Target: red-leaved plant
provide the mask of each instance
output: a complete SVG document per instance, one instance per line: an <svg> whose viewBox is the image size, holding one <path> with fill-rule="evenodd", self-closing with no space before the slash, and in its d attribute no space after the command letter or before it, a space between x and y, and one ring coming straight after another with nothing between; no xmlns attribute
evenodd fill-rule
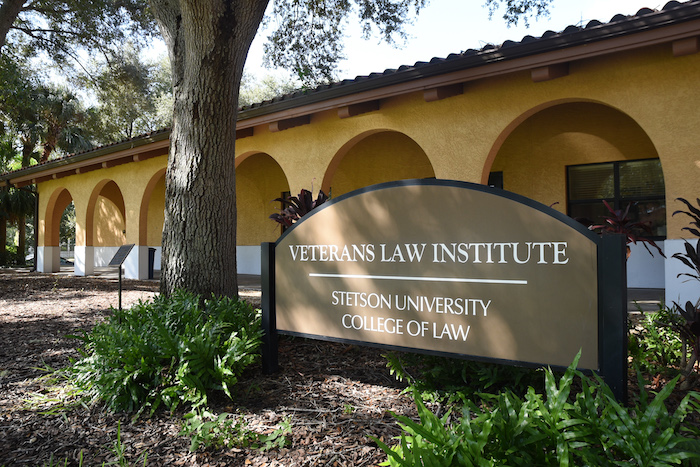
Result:
<svg viewBox="0 0 700 467"><path fill-rule="evenodd" d="M314 201L312 192L303 188L298 196L289 196L285 198L280 197L274 200L282 203L283 207L280 212L270 215L269 218L272 219L285 227L290 227L302 217L328 200L330 198L321 190Z"/></svg>
<svg viewBox="0 0 700 467"><path fill-rule="evenodd" d="M658 245L650 238L653 234L650 222L633 221L629 215L631 203L627 205L626 209L614 209L607 201L602 200L611 215L604 217L606 223L598 225L590 225L588 228L602 234L621 234L625 235L627 244L641 242L649 253L654 256L648 246L650 245L657 249L660 255L665 258L665 255Z"/></svg>
<svg viewBox="0 0 700 467"><path fill-rule="evenodd" d="M685 369L685 376L689 375L692 371L700 353L700 309L697 302L687 301L684 307L674 301L675 308L685 321L678 330L683 338L692 345L693 354ZM693 271L690 273L679 273L676 277L686 276L695 280L700 281L700 240L695 247L684 238L685 253L675 253L672 257L679 260ZM700 209L697 208L684 198L677 198L677 200L682 202L687 206L688 210L677 210L672 215L685 214L691 218L690 227L684 227L682 230L688 231L697 237L700 237ZM695 201L700 207L700 198Z"/></svg>

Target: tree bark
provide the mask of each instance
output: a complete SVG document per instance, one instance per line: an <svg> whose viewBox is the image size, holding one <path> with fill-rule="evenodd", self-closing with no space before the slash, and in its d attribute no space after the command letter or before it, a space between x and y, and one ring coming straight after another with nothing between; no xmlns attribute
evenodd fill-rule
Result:
<svg viewBox="0 0 700 467"><path fill-rule="evenodd" d="M4 0L0 8L0 51L6 42L6 37L14 22L24 6L25 0Z"/></svg>
<svg viewBox="0 0 700 467"><path fill-rule="evenodd" d="M0 266L7 265L6 235L7 237L7 221L5 217L0 217Z"/></svg>
<svg viewBox="0 0 700 467"><path fill-rule="evenodd" d="M180 288L208 297L214 295L237 296L235 174L235 132L239 83L248 50L264 14L268 0L151 0L151 6L169 50L173 77L174 109L170 150L166 175L166 204L163 237L161 292L167 296Z"/></svg>
<svg viewBox="0 0 700 467"><path fill-rule="evenodd" d="M26 217L23 215L18 217L17 221L18 233L18 239L17 256L16 260L18 265L23 266L27 263L25 258L26 252Z"/></svg>

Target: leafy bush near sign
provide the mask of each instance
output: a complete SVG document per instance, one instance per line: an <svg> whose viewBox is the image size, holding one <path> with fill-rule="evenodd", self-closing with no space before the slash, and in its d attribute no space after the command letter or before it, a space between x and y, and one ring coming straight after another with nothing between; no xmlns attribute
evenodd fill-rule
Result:
<svg viewBox="0 0 700 467"><path fill-rule="evenodd" d="M692 350L691 358L684 366L684 375L688 376L694 369L700 353L700 300L695 303L688 301L684 304L674 303L674 310L684 319L679 323L671 323L674 329L680 334L681 338L691 346ZM687 277L691 280L700 281L700 241L694 246L684 239L685 253L675 253L672 257L679 260L690 269L691 273L680 273L677 277ZM684 198L676 198L687 206L687 210L677 210L672 215L684 214L691 218L690 226L682 228L697 237L700 237L700 210ZM700 207L700 198L695 201Z"/></svg>
<svg viewBox="0 0 700 467"><path fill-rule="evenodd" d="M279 213L271 214L269 218L286 227L290 227L302 217L314 209L326 202L329 198L324 192L320 190L316 199L313 199L312 191L302 189L298 196L292 196L276 198L273 201L281 202L283 206Z"/></svg>
<svg viewBox="0 0 700 467"><path fill-rule="evenodd" d="M408 383L413 389L428 393L438 391L445 393L458 393L462 396L487 392L495 394L506 388L517 393L526 392L529 386L541 390L541 378L536 369L448 358L412 353L389 353L384 355L391 373L400 381Z"/></svg>
<svg viewBox="0 0 700 467"><path fill-rule="evenodd" d="M669 307L663 305L657 313L646 313L637 329L631 328L628 349L636 364L643 372L670 374L679 368L683 379L680 389L687 389L694 384L693 374L700 350L700 303L688 301L684 304L674 303ZM690 280L700 281L700 242L696 247L684 239L685 253L675 253L672 257L679 260L692 271L678 274L679 278L686 277ZM677 210L672 215L685 214L692 219L690 226L683 229L700 238L700 210L684 198L677 199L686 205L687 210ZM688 346L690 346L690 358L688 358ZM700 206L700 198L696 201Z"/></svg>
<svg viewBox="0 0 700 467"><path fill-rule="evenodd" d="M693 273L680 273L678 277L686 276L694 280L700 281L700 241L695 248L686 240L684 240L686 253L677 253L672 256L684 263ZM685 227L681 230L686 230L697 237L700 237L700 209L696 208L689 202L681 197L676 200L683 202L687 206L688 210L678 210L673 213L674 217L677 214L685 214L691 218L690 227ZM699 206L700 206L700 199L696 199Z"/></svg>
<svg viewBox="0 0 700 467"><path fill-rule="evenodd" d="M82 357L67 370L77 386L83 390L86 397L103 401L110 410L140 413L150 406L152 414L162 403L173 412L182 402L197 407L207 405L207 391L221 390L230 398L242 371L258 359L262 334L259 313L245 302L223 297L204 301L204 306L200 306L200 297L179 290L171 297L158 296L151 302L141 302L126 310L113 310L109 319L77 338L83 341Z"/></svg>
<svg viewBox="0 0 700 467"><path fill-rule="evenodd" d="M456 360L424 356L423 373L414 373L403 356L394 366L408 381L422 383L426 392L413 388L421 423L398 417L404 431L401 442L391 450L385 445L390 465L414 465L417 458L435 461L434 465L455 465L468 455L499 465L545 465L567 460L572 464L601 465L647 459L654 465L664 465L688 458L700 448L697 440L689 440L679 432L686 412L700 409L700 395L688 394L672 414L665 410L664 403L677 381L673 381L650 402L640 381L641 399L635 408L627 409L618 404L607 387L599 380L588 380L574 370L577 360L559 380L552 371L542 371L463 361L465 366L455 365ZM257 357L259 341L259 315L247 305L228 299L209 299L202 309L199 297L178 293L169 299L160 298L120 312L115 309L111 318L83 336L85 358L75 363L71 369L88 395L107 401L108 409L140 411L142 406L154 409L160 404L171 408L188 403L194 407L185 416L181 433L190 436L193 450L204 446L214 448L248 447L261 450L278 449L287 445L291 427L287 419L270 433L260 434L251 430L240 416L228 414L213 415L207 408L206 393L187 381L187 375L196 374L207 389L217 389L231 395L236 376ZM447 415L434 415L426 407L425 399L434 397L425 381L439 385L451 391L446 399L433 399L452 407L457 400L461 409L450 410ZM228 382L216 378L218 364L233 374ZM170 364L155 360L174 347L180 351L167 357ZM462 380L472 385L470 390L458 392L455 387ZM241 338L240 347L226 346L235 336ZM479 388L492 389L492 394L481 393ZM209 358L202 355L218 355L211 364ZM139 403L133 398L139 395L146 397ZM159 373L150 372L148 368L159 368ZM429 375L424 382L420 379L422 374ZM463 408L462 417L454 415Z"/></svg>
<svg viewBox="0 0 700 467"><path fill-rule="evenodd" d="M664 404L675 386L676 378L651 400L642 388L639 403L629 410L618 403L607 386L598 378L590 379L576 370L578 356L558 382L550 369L545 372L544 396L530 389L523 398L508 390L476 401L464 399L461 417L449 411L440 418L427 408L419 391L413 391L420 422L407 417L394 415L404 430L397 445L390 447L379 440L374 441L388 454L388 460L381 465L402 466L429 465L433 466L474 465L670 465L698 457L700 441L681 434L681 424L690 411L700 409L700 395L692 392L686 395L673 413L669 413ZM572 394L572 387L576 377L582 388L577 394Z"/></svg>
<svg viewBox="0 0 700 467"><path fill-rule="evenodd" d="M628 353L637 369L644 374L661 375L672 377L679 373L677 369L681 365L683 351L681 338L675 327L682 325L683 318L671 308L664 306L660 306L657 312L645 312L640 310L640 320L630 320L628 344Z"/></svg>

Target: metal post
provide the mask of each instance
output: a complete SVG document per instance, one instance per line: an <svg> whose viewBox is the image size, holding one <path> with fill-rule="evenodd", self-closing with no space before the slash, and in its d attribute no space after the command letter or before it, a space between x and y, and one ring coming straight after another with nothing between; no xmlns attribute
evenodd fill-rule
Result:
<svg viewBox="0 0 700 467"><path fill-rule="evenodd" d="M598 290L599 312L599 373L611 389L616 399L627 405L627 292L626 267L626 244L624 235L603 235L598 248Z"/></svg>
<svg viewBox="0 0 700 467"><path fill-rule="evenodd" d="M116 253L110 262L108 266L114 266L118 267L119 281L119 310L122 311L122 265L126 258L133 248L135 244L130 244L126 245L122 245Z"/></svg>
<svg viewBox="0 0 700 467"><path fill-rule="evenodd" d="M34 209L34 240L33 245L34 253L33 272L38 272L38 239L39 233L38 229L39 215L39 191L34 191L35 202Z"/></svg>
<svg viewBox="0 0 700 467"><path fill-rule="evenodd" d="M122 266L121 263L118 267L119 271L119 303L119 311L122 311Z"/></svg>
<svg viewBox="0 0 700 467"><path fill-rule="evenodd" d="M261 244L261 262L262 298L261 302L262 308L262 326L263 330L262 357L263 374L270 374L278 372L278 338L276 325L275 282L275 244L265 242Z"/></svg>

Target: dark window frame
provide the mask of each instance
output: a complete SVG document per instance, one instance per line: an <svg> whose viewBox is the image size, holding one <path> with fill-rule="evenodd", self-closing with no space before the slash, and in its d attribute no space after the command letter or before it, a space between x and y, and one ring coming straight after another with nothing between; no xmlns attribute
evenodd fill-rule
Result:
<svg viewBox="0 0 700 467"><path fill-rule="evenodd" d="M497 171L495 172L489 172L489 178L487 184L488 186L497 188L504 189L503 178L503 171Z"/></svg>
<svg viewBox="0 0 700 467"><path fill-rule="evenodd" d="M603 200L607 201L615 210L624 209L631 203L645 202L649 201L653 202L662 201L664 206L666 201L665 190L665 179L664 181L663 194L657 195L622 196L621 192L620 168L622 164L653 160L660 161L660 158L646 158L642 159L611 161L596 163L566 165L566 185L567 215L572 216L572 206L583 205L590 205L596 203L602 203ZM571 199L571 169L578 167L612 165L613 167L613 197L603 198ZM655 235L650 238L656 241L666 240L666 235Z"/></svg>

